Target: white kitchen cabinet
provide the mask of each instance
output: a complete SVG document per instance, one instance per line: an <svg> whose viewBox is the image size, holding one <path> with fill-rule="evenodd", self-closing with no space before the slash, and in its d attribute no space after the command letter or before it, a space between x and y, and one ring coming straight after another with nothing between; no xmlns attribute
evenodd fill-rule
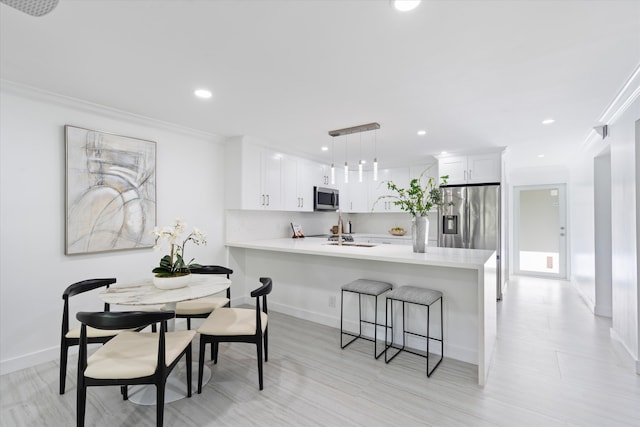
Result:
<svg viewBox="0 0 640 427"><path fill-rule="evenodd" d="M466 184L487 183L501 182L501 157L500 153L489 153L476 155L460 156L441 158L439 161L439 176L449 175L448 185Z"/></svg>
<svg viewBox="0 0 640 427"><path fill-rule="evenodd" d="M306 212L313 211L313 188L318 168L318 164L310 161L292 156L286 155L282 157L282 197L283 209L287 211L302 211Z"/></svg>
<svg viewBox="0 0 640 427"><path fill-rule="evenodd" d="M359 182L358 177L358 170L349 170L349 183L344 183L344 168L340 168L336 170L336 179L340 193L340 211L347 213L363 213L370 212L368 201L369 186L367 181L370 179L368 171L363 174L363 182Z"/></svg>
<svg viewBox="0 0 640 427"><path fill-rule="evenodd" d="M402 212L400 208L393 203L395 199L389 198L379 198L388 195L397 195L394 191L389 190L387 186L387 182L391 181L400 188L408 188L409 184L409 167L403 168L393 168L380 170L378 174L378 181L370 180L369 191L369 211L378 212Z"/></svg>
<svg viewBox="0 0 640 427"><path fill-rule="evenodd" d="M433 178L439 181L439 175L440 177L437 160L432 162L415 165L410 166L409 171L409 181L413 179L418 179L422 174L422 182L425 183L429 178Z"/></svg>
<svg viewBox="0 0 640 427"><path fill-rule="evenodd" d="M281 154L260 146L248 143L240 139L230 141L227 145L225 151L227 183L225 195L226 205L229 209L282 210L281 191Z"/></svg>
<svg viewBox="0 0 640 427"><path fill-rule="evenodd" d="M333 188L337 189L338 185L337 176L336 177L336 181L333 185L331 182L331 169L330 165L317 163L313 163L312 166L314 173L313 185L316 186L328 188Z"/></svg>

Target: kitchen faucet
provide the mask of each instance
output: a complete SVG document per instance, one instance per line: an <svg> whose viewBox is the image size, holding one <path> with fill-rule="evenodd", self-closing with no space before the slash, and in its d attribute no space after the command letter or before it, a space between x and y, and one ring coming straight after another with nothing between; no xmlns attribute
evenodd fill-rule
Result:
<svg viewBox="0 0 640 427"><path fill-rule="evenodd" d="M341 213L339 209L338 211L338 245L342 246L342 237L343 221L341 217Z"/></svg>

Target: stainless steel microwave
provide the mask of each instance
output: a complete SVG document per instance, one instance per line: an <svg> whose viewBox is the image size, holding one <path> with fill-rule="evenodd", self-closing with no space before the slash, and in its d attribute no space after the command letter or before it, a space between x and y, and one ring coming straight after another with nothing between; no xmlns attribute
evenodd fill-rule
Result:
<svg viewBox="0 0 640 427"><path fill-rule="evenodd" d="M335 189L319 187L314 187L314 211L321 211L328 210L335 211L339 209L339 190Z"/></svg>

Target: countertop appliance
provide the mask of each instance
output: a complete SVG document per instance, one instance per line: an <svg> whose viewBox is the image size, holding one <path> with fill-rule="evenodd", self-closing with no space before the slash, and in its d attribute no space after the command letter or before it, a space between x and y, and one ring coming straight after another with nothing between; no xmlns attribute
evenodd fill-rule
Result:
<svg viewBox="0 0 640 427"><path fill-rule="evenodd" d="M453 202L453 206L441 206L438 212L438 246L443 247L495 250L497 254L497 275L497 300L502 299L502 287L500 249L501 238L500 233L501 224L500 201L500 184L487 184L485 185L453 186L442 186L440 189L444 203Z"/></svg>
<svg viewBox="0 0 640 427"><path fill-rule="evenodd" d="M330 188L318 187L314 187L314 211L335 211L339 209L339 190Z"/></svg>

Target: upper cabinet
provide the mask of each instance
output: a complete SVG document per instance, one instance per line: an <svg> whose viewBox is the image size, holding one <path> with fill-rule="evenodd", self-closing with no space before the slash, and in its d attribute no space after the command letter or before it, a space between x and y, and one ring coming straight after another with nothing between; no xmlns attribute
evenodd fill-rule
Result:
<svg viewBox="0 0 640 427"><path fill-rule="evenodd" d="M360 213L371 212L368 204L369 196L369 187L368 183L369 177L369 172L364 172L363 177L363 182L359 182L358 175L358 171L349 170L349 183L344 182L344 168L336 168L336 180L340 193L340 211L347 213Z"/></svg>
<svg viewBox="0 0 640 427"><path fill-rule="evenodd" d="M485 183L495 183L501 181L501 153L495 152L496 153L480 154L464 156L447 157L439 159L439 176L444 176L448 175L448 185Z"/></svg>
<svg viewBox="0 0 640 427"><path fill-rule="evenodd" d="M282 190L283 210L290 211L313 211L313 187L318 183L314 181L317 177L315 173L318 169L317 164L297 157L287 155L282 157L282 169L283 173L282 186Z"/></svg>
<svg viewBox="0 0 640 427"><path fill-rule="evenodd" d="M323 182L330 182L330 168L322 166L318 163L294 156L277 152L261 145L245 137L232 138L226 145L225 154L226 179L225 184L225 200L227 209L264 210L274 210L308 212L313 211L313 186L331 186Z"/></svg>
<svg viewBox="0 0 640 427"><path fill-rule="evenodd" d="M338 188L337 180L336 178L336 183L332 184L331 181L331 167L328 165L319 163L309 162L310 165L312 165L313 175L313 185L319 187Z"/></svg>
<svg viewBox="0 0 640 427"><path fill-rule="evenodd" d="M378 177L377 181L370 181L370 199L369 203L370 207L370 211L377 212L401 212L401 209L393 203L394 199L386 196L394 196L395 192L389 190L387 184L389 180L401 188L408 188L410 180L410 167L398 168L384 169L379 171Z"/></svg>
<svg viewBox="0 0 640 427"><path fill-rule="evenodd" d="M235 139L227 143L225 155L226 159L226 189L225 198L227 208L234 209L278 210L282 209L281 192L281 155L271 150L246 143L240 139Z"/></svg>

